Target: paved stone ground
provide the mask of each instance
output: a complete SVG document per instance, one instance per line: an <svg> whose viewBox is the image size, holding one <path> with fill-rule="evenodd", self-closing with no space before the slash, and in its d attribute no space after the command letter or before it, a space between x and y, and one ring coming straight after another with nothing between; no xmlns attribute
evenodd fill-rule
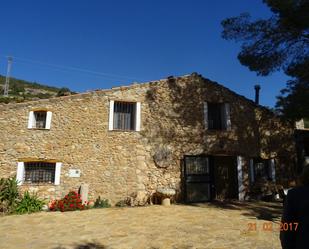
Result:
<svg viewBox="0 0 309 249"><path fill-rule="evenodd" d="M169 207L156 206L129 208L113 208L61 213L57 212L43 212L35 214L16 216L18 215L0 217L0 249L12 248L21 249L27 248L80 249L116 249L120 248L155 249L161 248L186 249L203 248L214 249L280 249L278 225L281 209L281 204L251 203L218 203L211 204L189 205L173 205ZM263 226L267 229L271 226L263 224L273 224L273 231L264 231ZM254 225L248 223L257 225L257 231L249 231L249 227L254 229Z"/></svg>

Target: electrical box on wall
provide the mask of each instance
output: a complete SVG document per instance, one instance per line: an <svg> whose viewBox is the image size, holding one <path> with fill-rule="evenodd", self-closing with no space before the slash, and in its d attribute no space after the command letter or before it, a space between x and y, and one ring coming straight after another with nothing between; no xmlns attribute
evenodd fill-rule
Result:
<svg viewBox="0 0 309 249"><path fill-rule="evenodd" d="M70 169L69 172L69 177L80 177L81 170L79 169Z"/></svg>

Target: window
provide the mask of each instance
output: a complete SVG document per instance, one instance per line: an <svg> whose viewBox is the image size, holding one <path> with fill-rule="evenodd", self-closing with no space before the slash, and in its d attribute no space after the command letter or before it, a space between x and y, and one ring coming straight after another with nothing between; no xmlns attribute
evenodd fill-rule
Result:
<svg viewBox="0 0 309 249"><path fill-rule="evenodd" d="M24 165L25 169L24 180L25 183L54 183L55 179L55 169L56 165L55 163L41 162L26 162Z"/></svg>
<svg viewBox="0 0 309 249"><path fill-rule="evenodd" d="M17 177L18 185L22 185L23 183L34 184L52 184L59 185L60 183L60 179L61 163L48 162L44 161L33 161L31 162L19 162L17 168Z"/></svg>
<svg viewBox="0 0 309 249"><path fill-rule="evenodd" d="M35 113L34 111L35 123L35 128L40 128L42 129L46 127L46 120L47 112L43 111L36 111Z"/></svg>
<svg viewBox="0 0 309 249"><path fill-rule="evenodd" d="M264 160L260 161L256 161L255 159L254 164L254 175L256 180L264 178L266 180L270 178L271 177L269 173L269 166L268 162Z"/></svg>
<svg viewBox="0 0 309 249"><path fill-rule="evenodd" d="M52 112L40 110L41 111L30 111L29 115L28 126L29 129L50 129L51 123Z"/></svg>
<svg viewBox="0 0 309 249"><path fill-rule="evenodd" d="M198 174L196 175L205 174L209 174L209 161L208 157L200 156L187 156L186 159L186 173L192 175Z"/></svg>
<svg viewBox="0 0 309 249"><path fill-rule="evenodd" d="M227 103L209 103L205 102L204 105L205 125L207 129L212 130L230 130L231 128L230 113L230 105Z"/></svg>
<svg viewBox="0 0 309 249"><path fill-rule="evenodd" d="M116 130L135 130L135 107L136 107L135 103L119 102L115 102L114 105L114 112L113 129Z"/></svg>
<svg viewBox="0 0 309 249"><path fill-rule="evenodd" d="M141 107L140 102L126 102L114 101L110 101L109 127L109 130L113 130L134 131L139 131L140 129L140 113Z"/></svg>
<svg viewBox="0 0 309 249"><path fill-rule="evenodd" d="M250 164L250 174L251 182L259 181L262 180L275 181L275 170L274 159L268 159L254 158L256 159L251 159Z"/></svg>

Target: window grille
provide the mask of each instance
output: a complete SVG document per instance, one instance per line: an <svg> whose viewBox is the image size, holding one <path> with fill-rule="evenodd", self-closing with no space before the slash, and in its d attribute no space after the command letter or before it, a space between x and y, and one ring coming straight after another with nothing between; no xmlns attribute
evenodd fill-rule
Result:
<svg viewBox="0 0 309 249"><path fill-rule="evenodd" d="M186 157L186 168L187 174L209 174L209 166L208 159L209 158L200 156L195 156L193 157Z"/></svg>
<svg viewBox="0 0 309 249"><path fill-rule="evenodd" d="M259 180L263 179L266 180L271 180L272 176L271 175L270 160L256 159L254 159L254 179Z"/></svg>
<svg viewBox="0 0 309 249"><path fill-rule="evenodd" d="M46 125L46 120L47 112L45 111L36 111L35 113L34 111L35 123L35 128L45 129Z"/></svg>
<svg viewBox="0 0 309 249"><path fill-rule="evenodd" d="M113 125L113 129L118 130L135 130L135 119L136 107L136 103L122 102L114 102L114 110Z"/></svg>
<svg viewBox="0 0 309 249"><path fill-rule="evenodd" d="M55 163L43 162L25 162L24 164L25 168L24 181L26 183L54 183L55 181L55 171L56 165Z"/></svg>

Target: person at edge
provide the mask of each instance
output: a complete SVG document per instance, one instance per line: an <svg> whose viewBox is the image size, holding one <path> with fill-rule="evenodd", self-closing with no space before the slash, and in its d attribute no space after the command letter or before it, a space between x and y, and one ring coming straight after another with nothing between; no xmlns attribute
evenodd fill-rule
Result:
<svg viewBox="0 0 309 249"><path fill-rule="evenodd" d="M305 166L301 176L301 186L289 190L286 199L284 203L283 213L281 223L281 228L280 237L282 249L309 249L309 164L305 165Z"/></svg>

